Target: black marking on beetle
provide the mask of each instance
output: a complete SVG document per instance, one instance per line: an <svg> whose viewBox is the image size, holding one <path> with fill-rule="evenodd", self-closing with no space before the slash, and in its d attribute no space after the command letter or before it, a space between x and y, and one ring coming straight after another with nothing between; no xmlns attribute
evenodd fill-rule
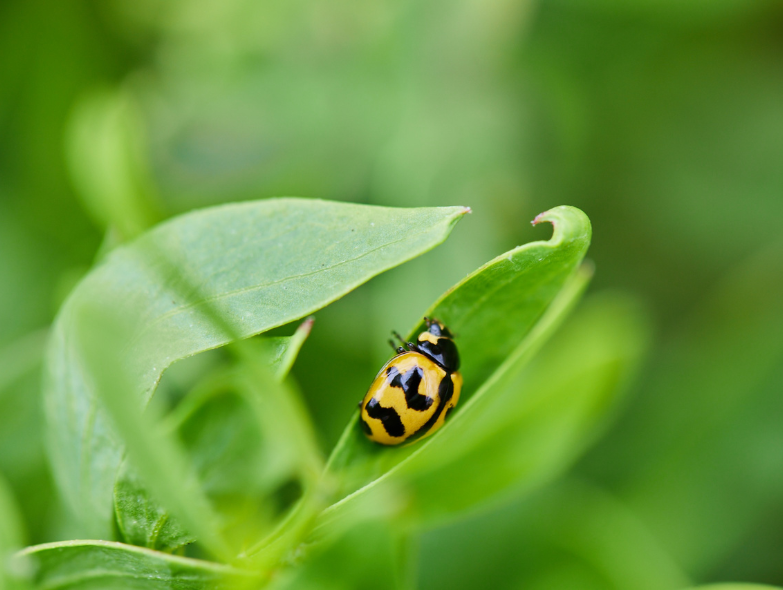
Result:
<svg viewBox="0 0 783 590"><path fill-rule="evenodd" d="M401 437L405 435L405 429L398 413L394 408L388 408L381 406L377 399L371 398L364 407L370 417L380 420L388 434L393 437Z"/></svg>
<svg viewBox="0 0 783 590"><path fill-rule="evenodd" d="M458 351L455 343L450 338L441 337L434 343L427 341L418 341L417 350L438 364L448 372L453 372L458 370L460 364Z"/></svg>
<svg viewBox="0 0 783 590"><path fill-rule="evenodd" d="M390 386L401 388L405 394L406 404L408 408L416 411L425 411L431 407L434 401L431 397L419 394L418 390L424 375L422 368L418 366L415 366L405 373L401 374L395 365L387 368L387 378Z"/></svg>
<svg viewBox="0 0 783 590"><path fill-rule="evenodd" d="M454 390L454 386L450 374L446 374L439 385L439 403L437 408L427 422L411 435L408 440L414 440L422 436L428 432L437 421L447 404L453 396Z"/></svg>
<svg viewBox="0 0 783 590"><path fill-rule="evenodd" d="M363 430L368 436L372 436L372 430L370 426L364 419L365 418L360 418L361 426Z"/></svg>

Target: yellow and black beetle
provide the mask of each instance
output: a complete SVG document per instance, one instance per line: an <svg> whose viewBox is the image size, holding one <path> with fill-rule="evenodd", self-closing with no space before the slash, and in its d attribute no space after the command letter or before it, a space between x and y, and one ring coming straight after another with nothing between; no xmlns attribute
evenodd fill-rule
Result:
<svg viewBox="0 0 783 590"><path fill-rule="evenodd" d="M425 318L427 329L418 336L416 343L406 342L395 331L394 336L400 340L401 346L397 347L393 341L389 340L397 354L380 370L360 405L360 421L365 434L372 440L383 445L395 445L427 436L438 430L443 424L448 414L458 403L462 385L462 378L459 372L459 355L451 333L440 321Z"/></svg>

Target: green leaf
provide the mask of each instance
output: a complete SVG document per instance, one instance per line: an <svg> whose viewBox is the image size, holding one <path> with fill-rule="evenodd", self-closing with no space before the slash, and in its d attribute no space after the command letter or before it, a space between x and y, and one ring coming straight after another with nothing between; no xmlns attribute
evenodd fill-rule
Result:
<svg viewBox="0 0 783 590"><path fill-rule="evenodd" d="M118 473L114 496L116 517L122 540L127 543L134 545L162 551L173 551L184 545L195 542L197 538L185 530L178 520L153 498L136 470L126 459L122 464Z"/></svg>
<svg viewBox="0 0 783 590"><path fill-rule="evenodd" d="M452 590L483 588L553 589L681 590L690 584L688 578L632 512L610 495L586 483L566 478L562 482L544 487L530 494L439 528L425 532L422 536L421 559L428 566L420 572L419 586L423 588L448 588Z"/></svg>
<svg viewBox="0 0 783 590"><path fill-rule="evenodd" d="M547 221L553 225L554 232L550 240L528 243L506 253L487 263L453 287L434 303L425 315L442 320L457 336L461 354L461 371L465 381L463 402L470 398L494 372L530 331L579 266L590 244L592 233L590 221L582 211L573 207L560 206L538 215L533 221L533 226ZM422 320L408 335L414 337L426 327Z"/></svg>
<svg viewBox="0 0 783 590"><path fill-rule="evenodd" d="M42 358L48 331L40 330L29 334L0 349L0 399L7 390L9 386L29 372L39 367Z"/></svg>
<svg viewBox="0 0 783 590"><path fill-rule="evenodd" d="M44 435L43 412L40 394L42 365L48 331L41 330L30 333L4 347L0 352L0 472L13 491L24 522L32 537L37 537L50 526L51 518L50 508L53 487L43 441Z"/></svg>
<svg viewBox="0 0 783 590"><path fill-rule="evenodd" d="M781 590L781 588L772 586L755 584L741 583L722 583L696 587L695 587L690 590Z"/></svg>
<svg viewBox="0 0 783 590"><path fill-rule="evenodd" d="M499 401L515 395L508 392L518 372L579 298L591 275L589 269L577 270L590 242L590 224L583 212L570 207L559 207L539 216L536 221L551 221L556 229L548 242L536 242L522 246L488 263L452 289L433 306L428 315L441 319L457 334L464 368L465 396L449 421L439 432L419 443L401 448L382 448L367 441L354 418L334 453L330 464L332 469L348 468L343 477L354 479L346 491L353 492L324 513L324 522L337 518L380 483L403 486L416 491L412 505L421 502L421 518L439 517L456 509L443 494L456 498L466 491L459 487L465 481L457 472L454 490L442 490L444 470L464 463L454 470L473 468L488 458L470 454L493 439L500 446L509 427L508 410ZM489 495L503 488L499 481L481 495ZM511 470L506 480L521 477L523 472ZM473 371L485 378L478 390Z"/></svg>
<svg viewBox="0 0 783 590"><path fill-rule="evenodd" d="M565 470L595 438L612 416L630 377L636 368L647 342L647 326L637 306L622 298L610 297L594 299L584 306L532 361L531 356L563 319L585 284L587 278L577 275L573 284L566 288L539 325L477 394L468 414L454 416L452 427L432 443L431 456L440 458L435 464L428 457L414 456L394 475L408 485L416 501L412 505L418 520L432 522L470 508L506 490L530 489L552 479Z"/></svg>
<svg viewBox="0 0 783 590"><path fill-rule="evenodd" d="M258 585L258 580L252 573L211 562L180 557L119 543L103 541L67 541L33 546L17 554L17 559L34 560L37 586L42 590L93 590L137 588L147 590L193 590L233 588L250 588Z"/></svg>
<svg viewBox="0 0 783 590"><path fill-rule="evenodd" d="M21 589L27 587L23 578L28 569L25 563L9 562L13 553L23 546L25 534L22 520L11 490L4 479L0 476L0 590L6 590Z"/></svg>
<svg viewBox="0 0 783 590"><path fill-rule="evenodd" d="M80 327L69 343L85 374L89 375L97 396L96 402L106 414L118 437L126 446L128 456L156 498L181 519L185 527L193 533L210 553L225 561L233 557L230 546L220 530L219 520L202 489L194 471L189 465L181 445L168 429L163 428L158 414L160 407L154 403L144 411L120 349L115 345L115 341L129 341L133 332L133 325L123 318L86 306L74 311L75 323Z"/></svg>
<svg viewBox="0 0 783 590"><path fill-rule="evenodd" d="M102 228L108 228L117 233L112 235L122 241L136 236L161 219L162 215L145 157L144 121L138 107L128 92L107 90L92 93L82 98L71 116L66 133L66 155L70 174L85 209Z"/></svg>
<svg viewBox="0 0 783 590"><path fill-rule="evenodd" d="M56 478L66 499L79 520L84 537L111 537L112 491L123 448L103 409L98 406L94 380L75 345L87 319L114 313L133 328L122 340L106 343L122 358L129 389L140 405L149 400L165 368L177 360L227 343L234 337L247 337L293 321L334 301L372 277L429 250L444 240L467 208L394 209L303 199L285 198L216 207L187 214L157 226L128 245L115 250L74 289L55 322L47 356L45 391L47 417L50 425L49 449ZM209 315L216 309L231 329L231 335Z"/></svg>
<svg viewBox="0 0 783 590"><path fill-rule="evenodd" d="M381 520L363 521L343 532L334 540L307 548L306 556L298 566L281 572L269 586L270 590L321 590L328 587L337 590L402 590L414 587L409 580L407 563L411 557L404 534L391 523Z"/></svg>
<svg viewBox="0 0 783 590"><path fill-rule="evenodd" d="M612 435L603 441L594 462L600 472L612 471L611 479L621 482L622 497L687 570L699 574L713 571L725 564L726 556L736 551L759 552L767 545L763 537L765 515L778 508L783 491L783 473L779 449L783 449L783 432L780 427L783 375L783 261L783 241L778 241L743 261L716 284L708 295L693 304L693 311L680 321L675 333L668 336L644 380L640 380L636 401Z"/></svg>
<svg viewBox="0 0 783 590"><path fill-rule="evenodd" d="M253 529L253 521L263 504L261 497L294 475L295 463L285 446L267 436L271 428L265 428L254 407L255 392L237 393L246 389L235 368L233 371L219 370L188 395L167 419L171 429L177 430L198 475L200 483L221 517L222 523L238 524L244 529ZM121 466L114 492L115 511L119 528L124 542L162 551L172 551L196 540L173 515L154 499L132 465L126 459ZM299 327L292 337L271 338L265 342L270 351L271 366L278 381L285 378L314 323L311 317ZM255 526L255 535L261 527Z"/></svg>

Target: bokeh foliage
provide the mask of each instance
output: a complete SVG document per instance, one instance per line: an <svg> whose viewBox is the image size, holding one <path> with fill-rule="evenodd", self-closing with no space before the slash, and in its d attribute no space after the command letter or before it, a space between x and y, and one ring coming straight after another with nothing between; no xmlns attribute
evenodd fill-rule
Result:
<svg viewBox="0 0 783 590"><path fill-rule="evenodd" d="M354 570L356 586L382 571L401 585L415 579L423 587L465 587L496 578L495 588L667 588L734 580L783 585L779 546L783 540L783 432L779 425L783 379L783 248L779 227L783 206L781 70L783 11L775 0L652 1L516 0L279 2L205 1L148 2L68 0L60 3L8 0L0 5L0 308L0 470L9 486L7 506L19 505L26 535L13 533L0 549L78 537L78 528L59 503L45 457L40 368L48 328L67 294L94 263L153 223L202 206L287 194L392 206L470 205L476 213L439 249L381 276L322 311L292 371L313 419L318 447L325 455L335 445L361 393L387 356L387 332L412 326L442 291L499 253L546 234L524 227L533 216L563 202L585 210L596 234L589 254L598 267L591 289L630 292L650 311L655 335L650 355L605 436L569 471L568 479L529 498L519 490L461 522L435 526L411 539L379 522L359 524L298 578L276 582L303 586L361 560L377 560L378 570ZM165 411L211 370L236 371L237 357L216 351L175 366L158 390ZM599 355L625 350L600 329L591 334L591 310L608 307L618 318L637 313L638 302L606 293L576 313L571 330ZM402 574L400 565L414 553L419 565ZM557 337L537 362L556 358ZM262 523L275 515L253 515Z"/></svg>

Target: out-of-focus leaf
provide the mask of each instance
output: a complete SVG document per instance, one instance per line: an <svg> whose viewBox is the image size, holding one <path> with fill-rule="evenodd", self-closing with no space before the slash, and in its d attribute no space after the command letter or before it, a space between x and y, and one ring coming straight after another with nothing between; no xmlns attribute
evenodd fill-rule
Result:
<svg viewBox="0 0 783 590"><path fill-rule="evenodd" d="M42 360L48 331L40 330L29 334L0 349L0 399L6 390L13 382L39 366Z"/></svg>
<svg viewBox="0 0 783 590"><path fill-rule="evenodd" d="M86 210L103 229L110 228L115 231L119 240L123 241L134 237L151 226L162 218L144 159L143 119L131 97L122 91L91 93L79 102L68 127L66 153L71 175Z"/></svg>
<svg viewBox="0 0 783 590"><path fill-rule="evenodd" d="M73 590L125 590L129 588L148 590L189 590L249 588L259 584L252 573L211 562L180 557L120 543L101 541L66 541L29 547L16 555L18 559L32 560L35 565L37 587L44 589Z"/></svg>
<svg viewBox="0 0 783 590"><path fill-rule="evenodd" d="M234 371L220 371L181 402L167 422L178 431L184 447L193 463L201 485L221 516L222 529L230 525L252 528L254 517L264 503L261 497L294 475L295 461L285 447L269 436L271 428L263 428L265 420L254 407L255 390L243 395L239 392L247 389ZM120 531L125 542L162 551L172 551L183 545L194 542L196 538L185 530L176 518L152 497L136 471L128 461L123 461L114 490L115 511ZM279 380L285 378L311 328L313 320L308 318L292 336L267 339L272 369ZM234 545L243 544L240 538Z"/></svg>
<svg viewBox="0 0 783 590"><path fill-rule="evenodd" d="M452 512L457 506L450 505L437 484L443 472L462 459L467 460L458 471L471 466L470 451L489 437L498 426L509 425L503 418L508 412L494 403L495 397L502 400L504 387L537 348L551 333L581 294L591 275L589 270L576 271L588 247L591 233L589 220L581 211L568 207L559 207L539 216L536 221L551 221L556 228L549 242L535 242L518 248L490 262L450 291L434 305L429 315L440 318L457 334L467 383L478 386L469 372L474 370L486 377L492 375L477 392L465 391L465 401L440 431L421 443L401 448L382 448L367 441L354 419L349 425L332 458L332 466L339 468L350 456L352 463L346 477L354 477L365 485L325 512L327 522L350 508L351 504L382 481L393 480L423 493L412 504L422 503L420 516L437 518ZM503 488L503 484L497 482L484 492L489 495ZM454 484L461 491L448 496L461 497L465 491ZM458 475L447 474L458 478L454 481L467 481ZM512 480L521 473L511 470ZM486 461L491 457L479 457L479 463ZM474 502L465 495L466 504ZM496 335L500 343L493 342Z"/></svg>
<svg viewBox="0 0 783 590"><path fill-rule="evenodd" d="M781 590L781 588L776 586L742 583L723 583L719 584L714 584L692 588L691 590Z"/></svg>
<svg viewBox="0 0 783 590"><path fill-rule="evenodd" d="M304 548L304 559L296 567L282 573L270 586L270 590L362 590L370 588L374 590L401 590L414 588L409 571L409 562L413 556L404 533L386 521L376 519L358 524L341 533L338 538L326 543Z"/></svg>
<svg viewBox="0 0 783 590"><path fill-rule="evenodd" d="M41 380L41 366L46 340L46 330L39 330L26 335L0 350L0 470L13 490L31 538L37 538L49 527L52 516L52 504L51 495L54 491L43 444L44 428L40 394Z"/></svg>
<svg viewBox="0 0 783 590"><path fill-rule="evenodd" d="M87 307L73 311L74 324L79 326L70 341L70 350L80 363L96 393L96 402L106 414L108 424L124 444L129 459L147 484L155 498L179 517L184 526L193 533L210 553L222 560L230 560L233 553L220 528L218 517L202 489L194 471L188 464L184 451L170 430L162 428L157 405L152 404L145 411L127 367L115 343L131 338L135 325L125 319L98 309Z"/></svg>
<svg viewBox="0 0 783 590"><path fill-rule="evenodd" d="M40 398L36 395L40 385L40 364L43 358L46 336L46 331L37 331L17 340L0 350L0 467L12 480L28 472L30 467L45 460L42 453L40 419Z"/></svg>
<svg viewBox="0 0 783 590"><path fill-rule="evenodd" d="M419 586L465 590L478 587L547 590L571 589L630 590L681 590L690 584L688 578L627 507L599 490L581 482L567 479L561 483L546 487L513 502L422 534L421 560L429 566L420 571Z"/></svg>
<svg viewBox="0 0 783 590"><path fill-rule="evenodd" d="M283 337L271 339L267 342L269 347L273 352L271 356L272 369L276 377L280 380L284 379L289 373L301 349L309 335L314 322L314 318L307 318L297 329L291 337Z"/></svg>
<svg viewBox="0 0 783 590"><path fill-rule="evenodd" d="M783 487L783 439L778 418L783 408L780 392L783 370L783 243L778 242L728 275L708 298L696 305L695 312L652 365L650 377L642 382L638 402L613 435L601 443L598 469L620 470L618 492L695 577L709 573L727 579L730 575L727 553L751 542L753 527L765 527L763 512L779 505Z"/></svg>
<svg viewBox="0 0 783 590"><path fill-rule="evenodd" d="M4 479L0 475L0 590L21 590L27 587L24 577L28 570L26 562L11 562L11 555L24 545L24 529L20 514L11 492Z"/></svg>
<svg viewBox="0 0 783 590"><path fill-rule="evenodd" d="M116 249L77 286L58 316L49 346L45 390L50 452L57 481L88 537L111 536L111 501L116 471L120 462L122 445L97 404L93 380L74 346L85 320L120 313L130 332L111 343L114 356L122 355L129 390L139 405L149 399L165 368L176 360L228 343L232 336L246 337L292 321L321 308L381 272L421 254L443 241L467 208L395 209L286 198L217 207L187 214L157 226L127 246ZM208 315L216 311L234 333L230 335Z"/></svg>

